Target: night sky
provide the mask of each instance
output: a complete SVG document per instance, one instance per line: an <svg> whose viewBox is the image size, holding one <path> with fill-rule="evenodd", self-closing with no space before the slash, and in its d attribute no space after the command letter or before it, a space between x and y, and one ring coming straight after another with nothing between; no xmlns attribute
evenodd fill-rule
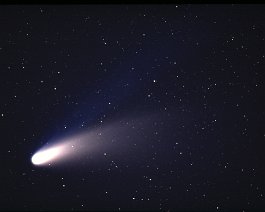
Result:
<svg viewBox="0 0 265 212"><path fill-rule="evenodd" d="M265 208L265 88L264 84L265 58L265 5L170 5L0 5L0 12L0 88L1 170L0 209L19 210L215 210L256 210ZM64 144L69 141L74 142L72 155L45 165L33 165L31 157L42 148L48 145ZM75 140L78 136L86 134L81 147Z"/></svg>

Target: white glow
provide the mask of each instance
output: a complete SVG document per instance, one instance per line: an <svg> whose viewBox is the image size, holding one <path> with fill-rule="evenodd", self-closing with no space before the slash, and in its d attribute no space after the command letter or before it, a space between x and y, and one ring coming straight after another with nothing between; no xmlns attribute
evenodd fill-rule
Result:
<svg viewBox="0 0 265 212"><path fill-rule="evenodd" d="M62 153L62 148L60 145L59 147L55 147L40 151L33 155L32 159L31 160L34 165L39 165L44 164L50 162L57 157Z"/></svg>

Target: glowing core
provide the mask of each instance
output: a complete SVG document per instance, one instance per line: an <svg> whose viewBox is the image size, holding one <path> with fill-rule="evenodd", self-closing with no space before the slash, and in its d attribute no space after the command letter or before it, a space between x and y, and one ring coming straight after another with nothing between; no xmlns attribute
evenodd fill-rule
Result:
<svg viewBox="0 0 265 212"><path fill-rule="evenodd" d="M39 165L47 163L59 156L62 152L62 147L58 146L60 147L55 147L40 151L33 155L32 159L31 160L34 165Z"/></svg>

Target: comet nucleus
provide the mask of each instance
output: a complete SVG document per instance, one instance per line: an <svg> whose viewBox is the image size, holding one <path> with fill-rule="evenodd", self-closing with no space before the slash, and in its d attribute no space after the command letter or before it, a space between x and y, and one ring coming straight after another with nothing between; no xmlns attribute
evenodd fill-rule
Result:
<svg viewBox="0 0 265 212"><path fill-rule="evenodd" d="M34 165L40 165L45 164L50 162L62 154L63 147L61 146L56 146L58 147L47 148L49 149L42 150L34 154L31 160Z"/></svg>

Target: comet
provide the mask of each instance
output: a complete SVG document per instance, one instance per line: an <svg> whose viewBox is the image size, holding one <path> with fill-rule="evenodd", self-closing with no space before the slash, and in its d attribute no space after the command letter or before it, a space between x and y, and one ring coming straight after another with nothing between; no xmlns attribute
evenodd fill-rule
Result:
<svg viewBox="0 0 265 212"><path fill-rule="evenodd" d="M112 160L119 158L122 158L123 162L126 160L133 160L133 157L125 157L130 153L133 155L137 155L138 160L141 153L141 148L145 149L144 145L149 145L143 140L142 133L143 129L146 129L145 134L152 133L152 127L151 123L155 120L155 116L148 116L148 120L144 115L140 117L126 117L122 119L117 119L95 127L87 129L82 129L82 131L76 131L71 134L64 137L48 140L46 145L35 152L31 158L32 164L36 166L48 166L52 165L53 167L58 165L67 166L82 164L89 164L89 161L97 160L97 162L104 161L108 158Z"/></svg>

